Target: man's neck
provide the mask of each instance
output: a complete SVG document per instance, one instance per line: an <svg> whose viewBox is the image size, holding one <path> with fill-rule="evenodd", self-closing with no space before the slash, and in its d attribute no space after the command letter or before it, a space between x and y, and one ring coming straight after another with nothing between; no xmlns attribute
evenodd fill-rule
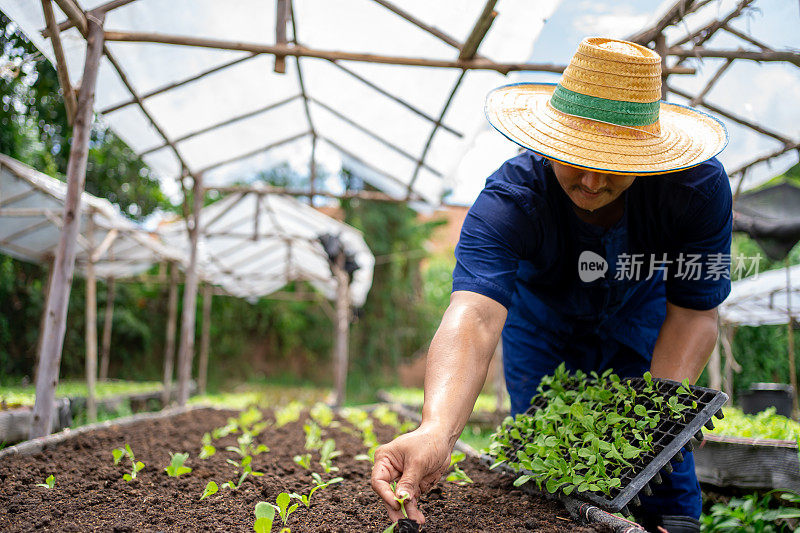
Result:
<svg viewBox="0 0 800 533"><path fill-rule="evenodd" d="M625 206L625 195L624 193L610 203L596 210L592 211L585 210L570 202L575 213L581 220L587 223L609 229L621 219L623 215Z"/></svg>

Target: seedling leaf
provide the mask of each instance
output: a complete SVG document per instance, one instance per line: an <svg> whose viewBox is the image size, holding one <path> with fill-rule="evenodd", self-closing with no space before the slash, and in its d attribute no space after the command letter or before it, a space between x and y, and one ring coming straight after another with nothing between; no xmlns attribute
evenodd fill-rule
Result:
<svg viewBox="0 0 800 533"><path fill-rule="evenodd" d="M271 531L275 514L275 508L270 503L261 501L257 503L255 507L255 513L256 519L254 523L254 531L257 533L270 533Z"/></svg>
<svg viewBox="0 0 800 533"><path fill-rule="evenodd" d="M54 475L50 474L45 480L45 483L41 483L35 485L37 486L51 489L54 487L55 481Z"/></svg>
<svg viewBox="0 0 800 533"><path fill-rule="evenodd" d="M219 489L217 483L213 481L209 481L205 488L203 493L199 500L202 500L218 492Z"/></svg>

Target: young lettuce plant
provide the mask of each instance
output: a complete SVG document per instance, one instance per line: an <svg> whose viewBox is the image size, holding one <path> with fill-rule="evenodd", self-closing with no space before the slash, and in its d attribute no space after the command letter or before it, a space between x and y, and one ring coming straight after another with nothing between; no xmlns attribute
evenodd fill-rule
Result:
<svg viewBox="0 0 800 533"><path fill-rule="evenodd" d="M310 470L311 466L311 453L307 453L302 455L296 455L293 457L293 461L300 466L306 470Z"/></svg>
<svg viewBox="0 0 800 533"><path fill-rule="evenodd" d="M467 456L462 452L456 452L451 455L450 466L453 470L453 472L449 473L446 478L447 481L455 483L462 486L468 484L473 483L473 480L462 470L458 464L458 462L463 461Z"/></svg>
<svg viewBox="0 0 800 533"><path fill-rule="evenodd" d="M123 478L127 483L135 479L136 479L138 472L142 470L145 466L143 462L136 460L132 451L129 445L125 443L124 448L112 450L112 455L114 459L114 465L118 464L123 457L127 456L130 460L132 464L132 470L130 474L124 474Z"/></svg>
<svg viewBox="0 0 800 533"><path fill-rule="evenodd" d="M334 414L331 408L324 403L318 402L310 409L309 413L312 419L322 427L329 427L334 421Z"/></svg>
<svg viewBox="0 0 800 533"><path fill-rule="evenodd" d="M262 444L255 446L253 442L253 437L248 433L243 433L237 440L238 446L230 446L226 447L226 451L231 451L236 453L242 457L249 456L254 456L271 451L266 445Z"/></svg>
<svg viewBox="0 0 800 533"><path fill-rule="evenodd" d="M320 459L319 463L326 474L337 471L340 469L332 465L332 459L341 455L341 452L335 449L336 445L334 439L327 439L320 449Z"/></svg>
<svg viewBox="0 0 800 533"><path fill-rule="evenodd" d="M45 483L40 483L35 485L35 486L50 489L54 488L55 480L54 475L50 474L45 480Z"/></svg>
<svg viewBox="0 0 800 533"><path fill-rule="evenodd" d="M210 433L205 433L202 438L202 447L200 453L198 457L201 459L206 459L212 456L216 453L216 448L212 444L212 438Z"/></svg>
<svg viewBox="0 0 800 533"><path fill-rule="evenodd" d="M305 436L305 442L304 446L306 450L311 451L320 449L323 443L322 438L322 431L319 425L313 421L309 421L303 425Z"/></svg>
<svg viewBox="0 0 800 533"><path fill-rule="evenodd" d="M258 472L253 472L251 464L252 460L252 456L247 456L242 459L240 463L228 459L227 462L238 468L243 469L237 483L230 481L223 483L222 488L229 488L232 490L236 490L241 487L242 484L248 475L257 476L262 476L265 474Z"/></svg>
<svg viewBox="0 0 800 533"><path fill-rule="evenodd" d="M320 475L316 473L311 473L312 477L314 481L314 485L307 495L303 495L296 493L289 494L291 498L298 499L306 508L310 508L311 502L311 498L315 492L326 488L331 485L342 482L344 478L340 477L334 478L326 482L323 481Z"/></svg>
<svg viewBox="0 0 800 533"><path fill-rule="evenodd" d="M279 428L289 423L298 421L300 416L305 406L299 401L293 401L285 406L275 411L275 426Z"/></svg>
<svg viewBox="0 0 800 533"><path fill-rule="evenodd" d="M271 504L279 514L279 515L284 526L286 526L289 516L298 509L299 504L296 503L291 505L291 496L285 492L281 492L276 498L276 504Z"/></svg>
<svg viewBox="0 0 800 533"><path fill-rule="evenodd" d="M206 486L200 498L202 500L209 496L217 493L219 489L217 483L213 481L209 481Z"/></svg>
<svg viewBox="0 0 800 533"><path fill-rule="evenodd" d="M355 460L360 461L368 461L374 464L374 460L375 453L379 445L375 444L368 449L366 454L359 454L354 457Z"/></svg>
<svg viewBox="0 0 800 533"><path fill-rule="evenodd" d="M189 455L188 453L170 453L171 459L171 464L164 469L170 477L177 477L184 474L190 473L193 469L183 466Z"/></svg>
<svg viewBox="0 0 800 533"><path fill-rule="evenodd" d="M275 514L275 507L270 504L270 503L262 501L257 503L255 507L255 514L254 531L257 533L271 533L273 523Z"/></svg>

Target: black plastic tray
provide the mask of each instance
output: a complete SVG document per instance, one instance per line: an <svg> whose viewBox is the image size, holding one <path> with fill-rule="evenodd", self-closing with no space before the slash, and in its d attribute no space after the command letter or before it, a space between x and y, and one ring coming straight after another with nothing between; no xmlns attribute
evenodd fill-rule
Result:
<svg viewBox="0 0 800 533"><path fill-rule="evenodd" d="M682 452L685 446L689 451L693 448L692 440L702 441L702 427L713 428L712 417L722 418L722 407L729 398L723 392L703 387L691 386L692 399L697 402L697 409L687 409L681 419L672 419L667 410L662 410L662 417L657 427L652 430L654 449L636 460L632 467L624 468L620 476L621 486L612 489L609 496L599 492L586 491L581 493L573 492L567 497L589 502L609 512L622 512L628 516L628 503L636 507L640 504L638 494L643 491L646 495L650 493L649 482L661 483L660 473L662 469L667 473L673 471L669 460L683 461ZM677 394L677 388L683 386L678 382L661 379L652 379L657 385L658 393L666 399ZM624 378L638 393L648 385L643 378ZM546 406L546 400L538 396L525 414L529 414ZM647 398L642 403L647 409L655 409L655 405ZM639 419L631 411L627 416ZM528 473L522 469L514 475ZM505 471L514 473L512 469L506 466ZM565 383L565 389L574 388ZM520 443L514 453L524 445ZM523 487L530 485L535 489L535 485L527 483ZM687 396L678 396L683 400Z"/></svg>

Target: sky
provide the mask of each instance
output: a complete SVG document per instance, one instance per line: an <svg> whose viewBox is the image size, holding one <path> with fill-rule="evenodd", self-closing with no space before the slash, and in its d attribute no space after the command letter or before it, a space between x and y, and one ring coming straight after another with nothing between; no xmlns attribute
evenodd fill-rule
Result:
<svg viewBox="0 0 800 533"><path fill-rule="evenodd" d="M558 3L536 39L530 57L531 62L567 63L582 39L588 36L623 38L651 25L675 0L618 0L612 1L564 0ZM711 103L753 122L759 123L791 139L800 140L800 68L791 65L737 60L706 98ZM760 0L755 3L758 8L731 24L776 49L800 49L800 4L785 0ZM719 158L729 172L760 156L779 149L780 143L723 118L730 135L729 145ZM669 83L680 89L695 92L704 86L724 59L705 59L704 61L692 60L686 64L699 70L697 76L670 76ZM480 155L503 149L509 142L504 140L487 125L473 151L466 155L468 167L489 170L491 157L487 155L483 167ZM673 28L667 42L672 42L683 35L686 27L694 29L716 17L723 17L735 7L736 1L720 0L708 5L684 26ZM755 186L783 172L799 160L796 151L753 169L743 185L744 189ZM456 184L453 200L469 203L481 188L481 181L466 178L461 180L457 175L451 177ZM754 47L724 32L718 32L707 44L707 48L730 49ZM510 76L509 83L520 81L557 82L559 74L523 72ZM682 98L671 94L667 101L686 104Z"/></svg>

